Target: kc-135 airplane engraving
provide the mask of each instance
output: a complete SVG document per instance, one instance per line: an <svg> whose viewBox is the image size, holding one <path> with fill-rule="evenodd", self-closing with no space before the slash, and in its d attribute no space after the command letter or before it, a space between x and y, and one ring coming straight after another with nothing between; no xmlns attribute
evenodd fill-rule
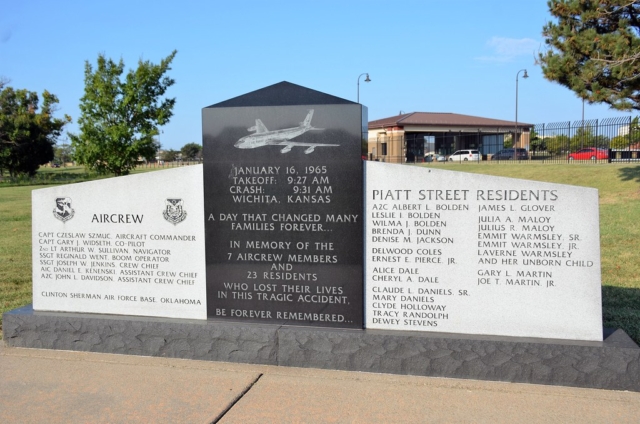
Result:
<svg viewBox="0 0 640 424"><path fill-rule="evenodd" d="M256 119L256 124L247 130L255 133L241 138L235 143L235 147L241 149L251 149L260 147L273 145L282 146L281 153L286 153L290 151L296 146L307 147L304 151L305 155L313 152L316 147L324 147L339 146L339 144L327 144L289 141L311 130L320 131L325 130L321 128L315 128L310 125L314 110L310 109L304 121L297 127L269 131L260 119Z"/></svg>

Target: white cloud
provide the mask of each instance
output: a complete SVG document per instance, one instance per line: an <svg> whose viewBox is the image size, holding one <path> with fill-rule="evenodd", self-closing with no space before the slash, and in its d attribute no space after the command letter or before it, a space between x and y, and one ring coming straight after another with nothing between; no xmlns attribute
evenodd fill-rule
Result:
<svg viewBox="0 0 640 424"><path fill-rule="evenodd" d="M486 44L486 46L493 50L493 55L476 57L476 60L484 61L503 62L509 62L519 56L530 55L535 55L541 44L540 42L529 38L518 39L499 37L493 36Z"/></svg>

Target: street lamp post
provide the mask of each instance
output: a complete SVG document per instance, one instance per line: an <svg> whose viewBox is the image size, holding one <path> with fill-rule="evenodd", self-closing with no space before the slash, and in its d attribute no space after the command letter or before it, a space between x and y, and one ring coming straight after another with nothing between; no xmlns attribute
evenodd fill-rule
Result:
<svg viewBox="0 0 640 424"><path fill-rule="evenodd" d="M582 129L581 140L581 148L585 147L584 146L584 137L585 133L584 126L584 103L585 101L583 97L582 102L582 118L581 125Z"/></svg>
<svg viewBox="0 0 640 424"><path fill-rule="evenodd" d="M62 153L61 158L63 168L64 167L66 167L66 161L67 145L68 137L65 137L63 140L62 149Z"/></svg>
<svg viewBox="0 0 640 424"><path fill-rule="evenodd" d="M523 77L524 79L528 78L527 69L522 69L516 73L516 89L515 112L515 127L513 143L514 155L514 161L517 157L516 150L518 130L518 78L520 73L524 71Z"/></svg>
<svg viewBox="0 0 640 424"><path fill-rule="evenodd" d="M360 78L364 75L366 75L365 82L370 82L369 74L367 73L363 73L359 75L357 82L357 103L359 103L359 86Z"/></svg>

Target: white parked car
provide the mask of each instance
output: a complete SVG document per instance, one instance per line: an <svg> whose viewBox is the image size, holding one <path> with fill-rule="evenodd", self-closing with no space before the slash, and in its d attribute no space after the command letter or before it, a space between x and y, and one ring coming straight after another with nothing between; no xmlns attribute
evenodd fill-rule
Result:
<svg viewBox="0 0 640 424"><path fill-rule="evenodd" d="M448 161L459 161L457 162L466 161L479 161L480 159L479 150L459 150L455 152L449 157Z"/></svg>

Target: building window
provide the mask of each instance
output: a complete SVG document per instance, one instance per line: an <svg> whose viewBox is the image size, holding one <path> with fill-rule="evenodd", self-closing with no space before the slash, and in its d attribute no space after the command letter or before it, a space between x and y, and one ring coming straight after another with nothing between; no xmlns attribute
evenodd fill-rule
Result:
<svg viewBox="0 0 640 424"><path fill-rule="evenodd" d="M435 152L435 136L430 135L428 136L424 136L423 139L424 141L423 154L426 154L431 152Z"/></svg>
<svg viewBox="0 0 640 424"><path fill-rule="evenodd" d="M382 144L381 142L381 147L380 152L381 150L380 154L383 156L386 156L387 154L387 144L388 143L384 142Z"/></svg>

